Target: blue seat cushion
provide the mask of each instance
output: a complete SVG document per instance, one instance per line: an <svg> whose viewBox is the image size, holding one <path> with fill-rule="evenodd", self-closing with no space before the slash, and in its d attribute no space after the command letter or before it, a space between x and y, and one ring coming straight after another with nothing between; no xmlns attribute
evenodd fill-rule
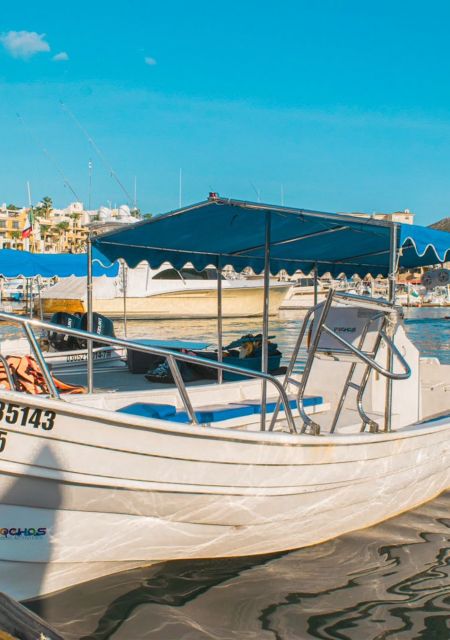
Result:
<svg viewBox="0 0 450 640"><path fill-rule="evenodd" d="M303 403L305 407L318 405L323 404L323 397L319 396L304 396ZM252 407L255 414L261 414L261 404L259 400L250 400L243 403L244 406L248 406ZM276 401L268 401L266 405L267 413L274 413L276 406ZM289 405L291 409L297 409L297 402L296 398L289 398ZM283 403L279 409L284 410Z"/></svg>
<svg viewBox="0 0 450 640"><path fill-rule="evenodd" d="M195 410L197 420L201 423L210 423L257 414L261 414L261 404L259 400L251 400L241 403L222 405L215 405L200 407ZM175 405L151 403L134 403L118 409L119 412L138 416L146 418L164 419L182 423L189 423L189 419L185 410L177 411ZM320 396L306 396L304 399L304 407L315 406L323 403L323 398ZM273 413L276 406L276 402L270 400L267 404L267 413ZM292 409L296 409L297 403L295 398L289 398L289 404ZM283 410L283 404L280 409Z"/></svg>
<svg viewBox="0 0 450 640"><path fill-rule="evenodd" d="M172 405L166 404L144 403L134 403L118 409L118 411L123 413L135 415L142 417L148 418L171 419L176 413L176 407Z"/></svg>
<svg viewBox="0 0 450 640"><path fill-rule="evenodd" d="M200 423L208 423L215 422L252 415L254 412L252 406L241 404L230 404L226 405L214 405L197 408L195 412L197 418ZM189 418L186 411L179 411L174 416L170 416L169 419L178 422L189 423Z"/></svg>

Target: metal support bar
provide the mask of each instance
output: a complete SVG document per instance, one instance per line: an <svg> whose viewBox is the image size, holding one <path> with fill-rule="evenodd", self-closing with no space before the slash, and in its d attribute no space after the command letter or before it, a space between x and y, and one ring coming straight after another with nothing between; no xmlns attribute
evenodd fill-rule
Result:
<svg viewBox="0 0 450 640"><path fill-rule="evenodd" d="M30 325L25 323L23 326L33 351L35 357L40 367L45 379L50 395L55 398L59 398L59 393L54 383L53 379L34 333Z"/></svg>
<svg viewBox="0 0 450 640"><path fill-rule="evenodd" d="M127 337L127 267L125 261L123 261L122 266L122 271L123 293L123 316L124 336Z"/></svg>
<svg viewBox="0 0 450 640"><path fill-rule="evenodd" d="M33 279L29 278L31 279L28 279L28 285L29 305L29 317L32 318L33 316Z"/></svg>
<svg viewBox="0 0 450 640"><path fill-rule="evenodd" d="M41 293L41 284L40 277L38 277L37 282L38 292L39 312L39 319L42 320L43 320L43 309Z"/></svg>
<svg viewBox="0 0 450 640"><path fill-rule="evenodd" d="M185 409L189 417L191 423L195 424L199 424L194 410L191 403L181 374L177 362L173 356L169 356L167 359L171 373L173 377L178 389Z"/></svg>
<svg viewBox="0 0 450 640"><path fill-rule="evenodd" d="M318 303L318 266L316 261L314 268L314 305L315 307Z"/></svg>
<svg viewBox="0 0 450 640"><path fill-rule="evenodd" d="M395 305L396 291L397 254L397 225L393 223L390 229L390 242L389 265L389 290L388 294L389 298L389 303ZM386 393L384 431L390 432L392 427L392 411L393 393L392 380L389 378L386 383ZM394 354L392 349L389 349L387 355L387 368L389 371L393 371L394 361Z"/></svg>
<svg viewBox="0 0 450 640"><path fill-rule="evenodd" d="M88 333L92 333L93 329L93 284L92 261L92 244L91 237L89 234L87 242L87 303L88 307L87 314L87 329ZM93 393L94 382L93 367L93 342L90 337L87 341L87 379L88 393Z"/></svg>
<svg viewBox="0 0 450 640"><path fill-rule="evenodd" d="M220 257L218 257L217 262L217 322L218 344L218 362L222 363L223 359L223 310L222 306L223 302L222 297L222 266ZM218 383L222 385L223 379L223 371L218 369Z"/></svg>
<svg viewBox="0 0 450 640"><path fill-rule="evenodd" d="M366 414L362 402L365 391L372 370L371 366L367 366L360 383L357 395L357 406L358 412L362 420L361 432L365 431L366 426L369 426L369 430L372 432L377 432L380 426ZM382 335L380 331L375 343L374 351L377 355L382 339Z"/></svg>
<svg viewBox="0 0 450 640"><path fill-rule="evenodd" d="M290 376L291 376L304 338L310 317L316 310L316 305L308 310L303 321L302 326L289 362L287 368L283 382L283 388L286 389L288 385ZM281 400L279 397L270 423L269 430L271 432L274 428L281 405Z"/></svg>
<svg viewBox="0 0 450 640"><path fill-rule="evenodd" d="M375 310L379 310L385 312L393 308L393 305L389 302L380 298L371 298L368 296L362 296L339 291L335 291L335 297L340 299L344 302L353 303L365 308Z"/></svg>
<svg viewBox="0 0 450 640"><path fill-rule="evenodd" d="M359 385L351 381L352 380L357 364L356 362L352 362L351 366L345 382L341 396L336 409L332 424L330 428L330 433L333 433L335 430L341 414L347 395L349 389L359 390ZM368 321L365 325L358 343L358 348L362 350L367 334L369 327L370 322Z"/></svg>
<svg viewBox="0 0 450 640"><path fill-rule="evenodd" d="M396 356L404 370L404 373L395 373L390 369L386 369L380 366L375 360L340 336L324 324L323 330L346 347L349 350L361 360L377 371L386 378L393 380L401 380L408 379L411 374L411 370L408 364L391 339L386 334L384 331L379 331L387 345L389 350Z"/></svg>
<svg viewBox="0 0 450 640"><path fill-rule="evenodd" d="M265 217L265 236L264 259L264 295L263 318L262 353L262 373L268 373L268 345L269 323L269 306L270 284L270 254L271 232L271 216L270 212L266 212ZM265 431L267 392L267 383L263 379L262 386L261 419L261 430Z"/></svg>
<svg viewBox="0 0 450 640"><path fill-rule="evenodd" d="M316 351L318 347L324 324L332 303L334 295L334 292L331 288L322 308L321 313L316 332L314 336L308 352L308 356L303 373L301 383L297 393L297 401L299 413L303 421L302 434L306 431L307 426L310 426L312 435L318 435L320 432L320 426L309 418L305 411L303 404L303 398L309 376L311 371L315 356Z"/></svg>

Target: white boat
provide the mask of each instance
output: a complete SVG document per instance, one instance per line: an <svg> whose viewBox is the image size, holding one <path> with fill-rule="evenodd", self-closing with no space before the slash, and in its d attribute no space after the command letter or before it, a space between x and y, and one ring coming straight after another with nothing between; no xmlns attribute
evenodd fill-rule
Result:
<svg viewBox="0 0 450 640"><path fill-rule="evenodd" d="M312 545L352 530L367 527L430 500L450 486L450 416L445 386L434 385L427 390L427 403L432 393L433 415L423 415L420 355L405 334L397 308L386 301L330 292L325 303L309 310L284 377L236 368L219 361L110 338L94 338L109 344L168 358L176 386L149 385L144 378L124 372L93 375L92 360L87 369L88 394L58 397L32 334L32 328L52 328L43 322L12 318L26 326L50 394L39 396L0 389L0 589L21 600L125 569L171 559L253 555ZM359 271L375 263L382 273L393 265L399 247L404 247L400 261L421 261L420 229L374 221L359 222L349 217L214 199L174 214L96 239L94 244L113 260L120 255L133 267L137 253L153 259L147 238L152 237L152 250L162 254L184 252L184 246L170 248L175 229L202 228L208 243L196 235L197 251L224 255L244 249L250 265L261 260L245 247L263 245L267 283L271 256L274 265L291 263L295 243L324 261L323 270L346 269L350 246L366 244L367 266L358 254ZM232 382L185 385L175 362L212 367L251 379ZM253 231L234 244L219 245L236 218L238 227L248 220ZM449 248L445 234L433 232L434 250L425 259L443 262ZM342 234L332 253L328 246L326 258L316 241L319 232ZM293 373L298 353L309 332L310 336L305 372ZM265 304L263 362L267 356L268 308ZM70 334L87 338L87 333L65 329ZM448 368L442 367L440 378L448 377ZM145 246L136 250L138 236ZM0 313L2 320L12 320L8 314ZM357 401L347 394L357 390Z"/></svg>
<svg viewBox="0 0 450 640"><path fill-rule="evenodd" d="M125 312L128 319L169 319L192 318L215 318L217 314L217 277L215 269L205 269L199 272L188 266L176 270L169 264L165 264L157 269L152 269L144 262L133 269L126 269L126 276L122 273L115 279L104 277L94 278L95 311L112 318L122 318ZM222 277L223 301L222 317L253 317L261 316L263 311L263 302L264 282L262 278L251 280L234 273L234 277ZM49 315L59 311L68 311L72 313L83 313L87 311L86 287L86 277L70 277L59 282L43 291L41 296L44 314ZM271 282L270 315L275 315L292 284L285 282ZM124 311L124 277L126 281L126 308Z"/></svg>
<svg viewBox="0 0 450 640"><path fill-rule="evenodd" d="M300 277L292 282L292 286L285 297L280 306L280 310L308 310L318 302L322 302L325 298L328 290L328 288L320 279L317 283L317 288L315 288L314 277Z"/></svg>

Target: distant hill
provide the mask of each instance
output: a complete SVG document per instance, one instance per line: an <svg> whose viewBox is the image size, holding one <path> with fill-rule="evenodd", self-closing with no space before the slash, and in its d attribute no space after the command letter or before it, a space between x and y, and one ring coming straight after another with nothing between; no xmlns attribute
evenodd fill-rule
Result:
<svg viewBox="0 0 450 640"><path fill-rule="evenodd" d="M446 217L441 220L434 223L430 225L430 227L436 229L444 231L450 232L450 217Z"/></svg>

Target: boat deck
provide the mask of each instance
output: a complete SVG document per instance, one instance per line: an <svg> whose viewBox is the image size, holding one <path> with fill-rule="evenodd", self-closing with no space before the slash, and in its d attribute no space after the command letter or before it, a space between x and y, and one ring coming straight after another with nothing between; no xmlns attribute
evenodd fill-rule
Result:
<svg viewBox="0 0 450 640"><path fill-rule="evenodd" d="M124 361L119 361L114 363L96 363L94 374L94 396L72 396L69 401L118 411L134 403L172 403L177 405L178 413L181 413L182 403L175 385L148 382L143 374L132 374ZM220 387L211 380L202 380L186 384L193 405L197 411L205 405L225 408L245 403L260 401L261 385L260 381L250 379L242 382L225 383ZM329 433L334 414L326 397L306 407L307 414L320 414L317 418L323 433ZM356 410L347 407L342 413L337 433L353 433L360 431L361 421ZM222 428L230 428L244 430L259 430L260 414L233 420L224 420L216 424ZM74 384L87 385L86 366L55 370L56 375L61 375L65 381ZM275 431L287 431L287 424L282 412ZM383 416L374 412L369 412L370 417L382 425ZM300 432L302 423L295 408L294 417L297 428ZM277 401L273 392L269 390L268 402ZM145 418L145 413L136 413ZM270 411L266 420L270 421ZM205 390L205 385L211 389Z"/></svg>

